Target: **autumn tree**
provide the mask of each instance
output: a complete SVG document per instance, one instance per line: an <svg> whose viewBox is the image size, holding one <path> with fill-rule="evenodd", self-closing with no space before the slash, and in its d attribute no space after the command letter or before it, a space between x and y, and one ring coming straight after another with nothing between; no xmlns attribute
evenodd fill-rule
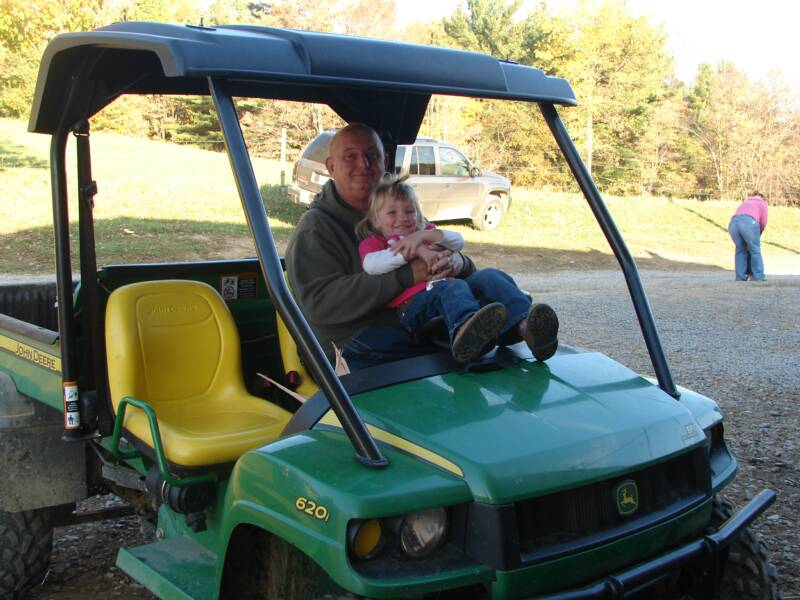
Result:
<svg viewBox="0 0 800 600"><path fill-rule="evenodd" d="M560 41L563 48L557 57L561 63L557 71L571 82L579 102L578 108L565 117L577 142L582 146L587 167L607 191L624 192L631 191L633 179L629 163L632 150L648 125L651 108L662 96L673 69L671 60L665 49L666 36L661 28L653 26L643 17L632 17L624 1L606 0L596 6L583 2L576 13L554 16L562 24L549 28L567 33L568 39Z"/></svg>
<svg viewBox="0 0 800 600"><path fill-rule="evenodd" d="M36 0L32 1L10 0L0 0L0 116L25 118L30 108L40 58L47 41L59 32L96 27L104 13L102 0Z"/></svg>
<svg viewBox="0 0 800 600"><path fill-rule="evenodd" d="M501 0L467 0L466 10L459 5L452 16L443 20L444 29L448 36L463 48L483 52L501 59L520 61L524 58L523 42L525 37L524 27L515 17L521 5L521 0L512 0L508 2Z"/></svg>
<svg viewBox="0 0 800 600"><path fill-rule="evenodd" d="M797 149L793 141L797 139L798 115L797 100L777 78L767 82L754 81L729 61L722 61L714 68L703 64L699 69L695 85L686 99L691 118L689 131L702 149L700 164L700 181L719 198L739 198L756 188L770 196L793 198L793 175L798 171Z"/></svg>
<svg viewBox="0 0 800 600"><path fill-rule="evenodd" d="M652 111L665 92L665 84L672 74L672 64L664 48L666 37L661 28L651 26L646 19L632 17L623 1L609 0L597 4L581 3L577 11L559 14L542 5L522 19L518 14L519 2L499 0L469 0L466 10L460 9L444 22L445 31L459 47L487 52L537 67L550 74L566 77L572 84L579 102L578 108L562 110L562 116L584 154L586 164L606 190L620 192L641 189L642 171L635 154L639 140L648 129ZM553 183L563 183L566 172L561 161L554 162L550 136L535 106L495 108L490 112L475 111L475 116L483 126L481 134L498 148L506 168L512 172L515 182L536 183L549 179ZM661 164L657 159L651 166Z"/></svg>
<svg viewBox="0 0 800 600"><path fill-rule="evenodd" d="M543 149L552 142L536 105L474 99L450 99L445 97L434 101L429 109L428 119L449 123L448 129L441 129L442 136L447 133L447 140L462 145L475 162L511 177L515 184L529 185L544 182L552 169L546 158ZM529 21L518 14L521 3L517 0L468 0L466 10L458 8L451 17L443 19L442 24L446 37L444 44L468 50L487 53L499 58L524 63L530 63L532 39L538 33Z"/></svg>

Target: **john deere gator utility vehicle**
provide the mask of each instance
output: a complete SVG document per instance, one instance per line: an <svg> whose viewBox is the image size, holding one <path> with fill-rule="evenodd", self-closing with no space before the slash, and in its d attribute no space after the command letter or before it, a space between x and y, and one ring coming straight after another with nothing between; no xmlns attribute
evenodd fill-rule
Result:
<svg viewBox="0 0 800 600"><path fill-rule="evenodd" d="M474 53L380 40L249 26L206 27L127 22L88 32L59 35L48 45L42 60L28 129L50 136L57 309L51 290L29 286L4 288L8 315L0 315L0 532L0 596L12 597L37 584L47 567L53 526L80 518L72 510L77 500L110 490L153 519L155 534L150 544L119 549L117 565L161 598L460 598L734 598L740 589L775 599L774 572L747 526L772 503L776 494L765 489L734 514L719 494L735 475L737 463L726 447L721 413L714 401L675 384L634 262L558 114L577 102L568 82L536 69ZM326 104L346 122L364 122L381 134L391 158L396 145L413 144L432 94L536 103L623 271L655 378L643 377L602 354L563 345L547 364L534 361L525 344L494 349L471 365L458 365L444 352L337 376L290 293L246 146L235 107L243 99L277 99ZM252 259L97 266L94 241L90 125L93 116L125 94L207 95L213 99L233 176L258 256ZM66 151L69 136L76 136L79 262L72 260ZM291 402L275 387L256 386L259 372L305 396L306 403Z"/></svg>

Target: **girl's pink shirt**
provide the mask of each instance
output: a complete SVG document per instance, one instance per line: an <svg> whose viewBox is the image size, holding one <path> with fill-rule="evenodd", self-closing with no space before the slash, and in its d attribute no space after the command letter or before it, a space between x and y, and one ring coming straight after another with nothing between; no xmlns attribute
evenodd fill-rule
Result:
<svg viewBox="0 0 800 600"><path fill-rule="evenodd" d="M751 217L756 220L759 224L761 232L765 230L768 218L768 206L766 201L762 197L754 196L746 199L736 210L735 215L746 215Z"/></svg>
<svg viewBox="0 0 800 600"><path fill-rule="evenodd" d="M389 239L378 236L372 236L363 240L359 246L359 251L362 261L367 254L386 249L390 247L389 240L398 240L399 236L393 236ZM422 281L404 290L386 305L391 308L396 308L426 288L428 281Z"/></svg>

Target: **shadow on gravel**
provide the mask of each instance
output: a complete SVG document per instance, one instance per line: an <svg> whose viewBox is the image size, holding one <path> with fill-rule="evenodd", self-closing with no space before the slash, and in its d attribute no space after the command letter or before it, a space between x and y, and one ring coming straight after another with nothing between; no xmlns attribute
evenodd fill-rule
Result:
<svg viewBox="0 0 800 600"><path fill-rule="evenodd" d="M558 250L540 247L522 248L489 243L477 243L471 241L468 246L467 253L476 263L478 267L497 266L509 272L551 272L565 270L619 270L619 264L611 252L606 253L595 250L584 251L570 250ZM656 270L680 272L689 271L725 271L726 269L713 265L668 259L648 250L649 257L638 256L634 259L639 270Z"/></svg>

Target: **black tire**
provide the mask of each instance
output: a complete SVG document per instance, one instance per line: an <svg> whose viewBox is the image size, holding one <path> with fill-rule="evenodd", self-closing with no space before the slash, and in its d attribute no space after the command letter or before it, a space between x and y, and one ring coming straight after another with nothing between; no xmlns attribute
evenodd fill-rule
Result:
<svg viewBox="0 0 800 600"><path fill-rule="evenodd" d="M727 560L715 598L719 600L781 600L782 596L777 588L777 570L768 560L767 548L763 540L748 527L729 548ZM715 530L733 514L733 507L726 499L715 498L712 516L712 525Z"/></svg>
<svg viewBox="0 0 800 600"><path fill-rule="evenodd" d="M12 513L0 511L0 598L16 598L41 581L48 567L52 550L53 528L50 509L39 509Z"/></svg>
<svg viewBox="0 0 800 600"><path fill-rule="evenodd" d="M348 594L335 585L321 568L300 550L283 540L255 527L242 526L236 530L229 546L224 569L220 599L225 600L262 600L266 598L286 600L354 600L356 596Z"/></svg>
<svg viewBox="0 0 800 600"><path fill-rule="evenodd" d="M496 229L499 225L505 212L505 205L503 201L500 197L493 195L489 195L485 200L478 213L472 221L474 227L479 230L487 231Z"/></svg>

